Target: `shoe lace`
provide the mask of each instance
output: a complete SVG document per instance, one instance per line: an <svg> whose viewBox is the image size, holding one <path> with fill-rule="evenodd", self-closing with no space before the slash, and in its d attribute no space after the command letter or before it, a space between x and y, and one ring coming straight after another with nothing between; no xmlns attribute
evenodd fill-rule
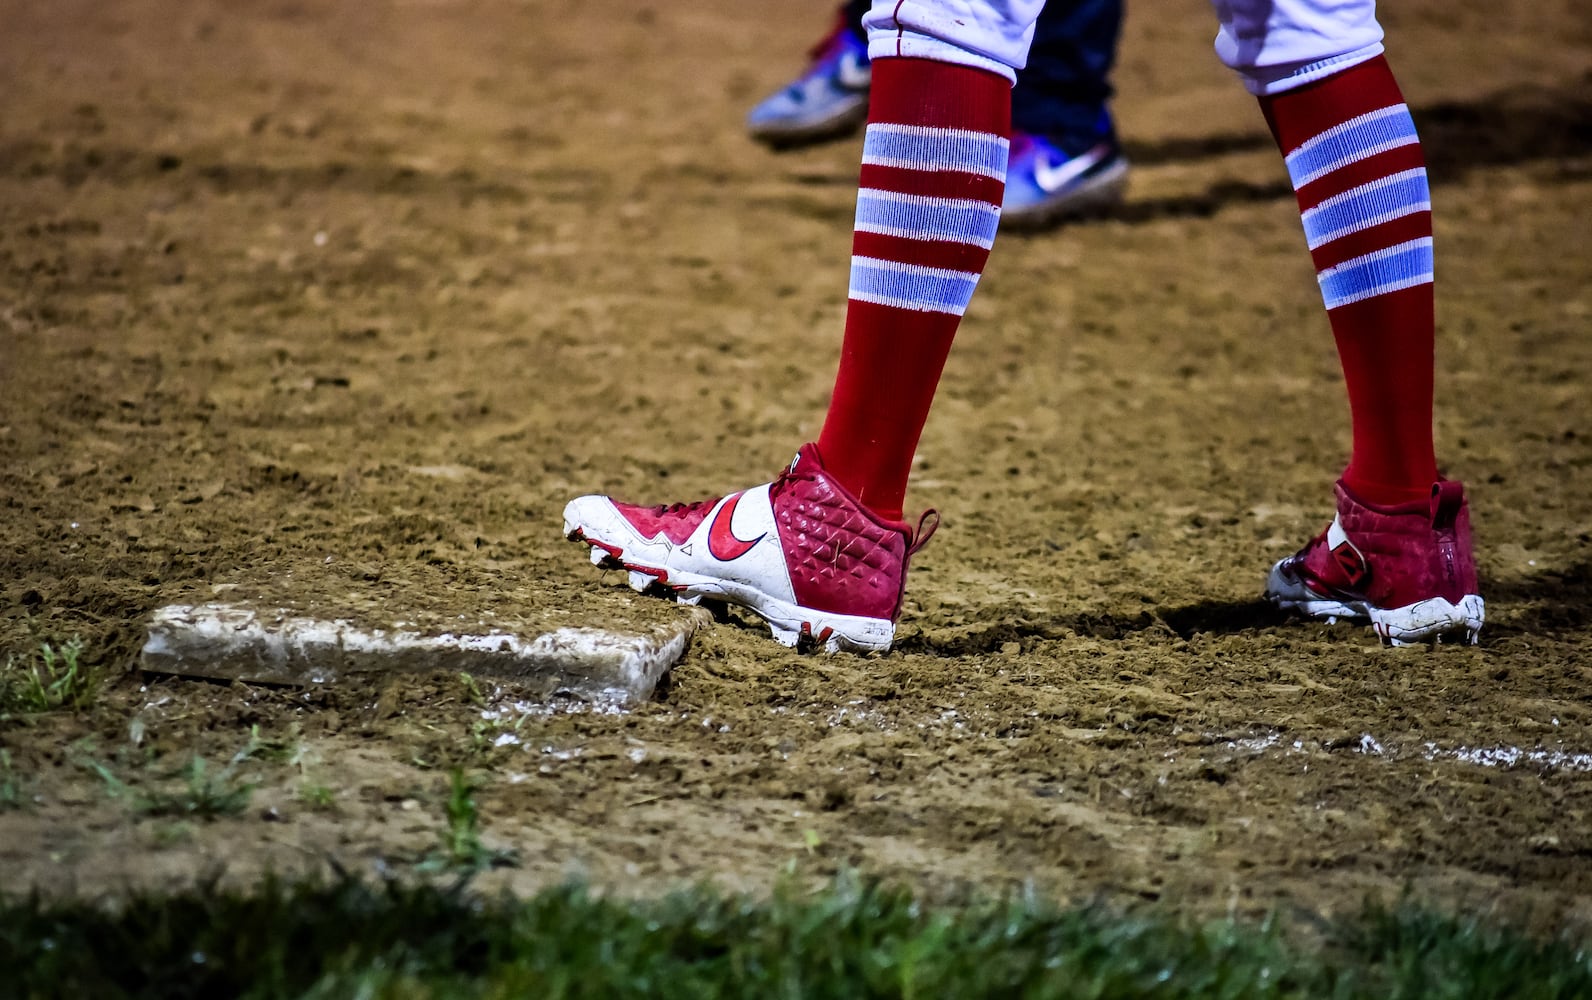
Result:
<svg viewBox="0 0 1592 1000"><path fill-rule="evenodd" d="M795 478L791 469L787 467L777 474L769 485L769 496L771 502L781 496Z"/></svg>
<svg viewBox="0 0 1592 1000"><path fill-rule="evenodd" d="M917 526L910 537L907 552L908 557L915 554L932 538L940 523L940 517L936 509L930 508L922 512Z"/></svg>

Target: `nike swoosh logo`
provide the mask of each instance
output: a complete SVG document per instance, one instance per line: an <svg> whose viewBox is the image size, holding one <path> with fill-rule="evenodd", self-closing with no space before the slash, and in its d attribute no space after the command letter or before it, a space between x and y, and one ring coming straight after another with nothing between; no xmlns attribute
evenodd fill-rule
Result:
<svg viewBox="0 0 1592 1000"><path fill-rule="evenodd" d="M1035 162L1034 175L1036 184L1046 192L1053 193L1076 179L1100 162L1105 152L1099 147L1080 155L1057 163L1051 163L1048 156L1043 156Z"/></svg>
<svg viewBox="0 0 1592 1000"><path fill-rule="evenodd" d="M871 63L857 53L848 51L842 54L837 66L837 79L841 86L850 90L865 90L871 85Z"/></svg>
<svg viewBox="0 0 1592 1000"><path fill-rule="evenodd" d="M737 493L728 498L721 506L710 526L708 537L708 550L714 558L722 562L734 561L747 553L765 536L766 532L749 541L738 538L732 531L732 523L734 512L743 494Z"/></svg>

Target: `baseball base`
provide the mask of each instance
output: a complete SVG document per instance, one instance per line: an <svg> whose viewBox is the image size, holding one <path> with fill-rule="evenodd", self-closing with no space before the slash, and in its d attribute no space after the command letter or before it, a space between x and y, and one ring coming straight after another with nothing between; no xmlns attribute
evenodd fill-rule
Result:
<svg viewBox="0 0 1592 1000"><path fill-rule="evenodd" d="M506 633L424 635L411 631L364 628L345 620L321 620L227 604L165 606L155 611L141 655L141 668L152 672L254 683L305 686L333 683L343 676L406 672L464 672L513 682L524 696L547 698L562 695L620 705L646 700L665 673L683 656L701 619L689 616L681 624L630 634L587 628L561 628L531 637Z"/></svg>

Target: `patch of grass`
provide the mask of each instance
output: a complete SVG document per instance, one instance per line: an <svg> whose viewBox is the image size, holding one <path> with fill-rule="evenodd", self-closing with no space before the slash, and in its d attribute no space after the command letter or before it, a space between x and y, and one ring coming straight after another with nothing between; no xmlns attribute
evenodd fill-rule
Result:
<svg viewBox="0 0 1592 1000"><path fill-rule="evenodd" d="M298 792L299 801L307 808L313 811L329 811L336 807L336 792L330 786L306 781L300 785Z"/></svg>
<svg viewBox="0 0 1592 1000"><path fill-rule="evenodd" d="M460 685L462 698L465 703L479 707L485 707L488 703L488 699L473 676L467 672L459 672L458 677Z"/></svg>
<svg viewBox="0 0 1592 1000"><path fill-rule="evenodd" d="M109 797L127 801L135 812L148 816L208 819L239 814L247 809L256 785L243 782L236 773L237 761L219 771L212 771L203 758L196 754L182 768L157 777L153 787L134 786L125 781L103 762L89 758L78 761L79 765L99 777L104 783Z"/></svg>
<svg viewBox="0 0 1592 1000"><path fill-rule="evenodd" d="M250 760L259 760L298 766L302 764L305 754L301 742L296 733L286 738L264 737L260 734L259 725L250 725L250 736L244 747L235 754L231 762L232 767Z"/></svg>
<svg viewBox="0 0 1592 1000"><path fill-rule="evenodd" d="M218 772L211 772L202 757L196 755L175 775L182 781L173 787L160 787L141 793L137 802L138 811L153 816L193 817L208 819L242 813L248 806L256 785L240 782L235 773L235 766L229 766Z"/></svg>
<svg viewBox="0 0 1592 1000"><path fill-rule="evenodd" d="M495 770L508 754L517 750L523 752L519 731L525 720L524 716L509 719L499 716L472 720L466 737L461 739L456 728L446 728L422 724L422 728L436 734L423 744L421 749L410 757L409 763L422 770L460 769Z"/></svg>
<svg viewBox="0 0 1592 1000"><path fill-rule="evenodd" d="M422 860L421 869L427 871L446 871L462 874L469 874L492 868L517 866L519 860L513 851L488 849L481 840L479 812L474 796L478 787L461 768L450 771L449 795L445 805L447 823L442 832L440 847Z"/></svg>
<svg viewBox="0 0 1592 1000"><path fill-rule="evenodd" d="M0 718L40 713L63 709L80 709L91 703L99 688L99 674L81 665L82 641L75 637L57 645L42 641L32 653L20 657L9 653L0 672Z"/></svg>
<svg viewBox="0 0 1592 1000"><path fill-rule="evenodd" d="M605 898L576 885L549 890L527 900L479 896L465 885L264 883L248 893L211 887L171 896L136 896L117 907L38 899L0 901L0 981L20 996L473 997L1159 997L1571 998L1592 995L1592 953L1568 939L1541 940L1475 919L1442 915L1410 906L1372 907L1356 917L1321 924L1306 934L1289 934L1275 921L1193 921L1162 909L1060 908L1032 896L936 905L877 882L845 876L817 891L782 888L769 897L727 896L704 888L636 901Z"/></svg>
<svg viewBox="0 0 1592 1000"><path fill-rule="evenodd" d="M124 799L131 798L134 794L133 789L123 781L103 762L90 758L83 758L77 762L79 766L100 778L106 788L107 795L114 799Z"/></svg>
<svg viewBox="0 0 1592 1000"><path fill-rule="evenodd" d="M26 803L26 794L24 790L22 777L16 773L11 755L8 750L0 749L0 812L21 808Z"/></svg>

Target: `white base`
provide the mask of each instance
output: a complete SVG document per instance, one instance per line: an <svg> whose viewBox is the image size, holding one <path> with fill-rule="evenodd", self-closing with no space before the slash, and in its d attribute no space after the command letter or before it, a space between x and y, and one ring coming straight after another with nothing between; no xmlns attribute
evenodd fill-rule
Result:
<svg viewBox="0 0 1592 1000"><path fill-rule="evenodd" d="M562 628L532 637L505 633L424 635L408 631L361 628L345 620L325 621L224 604L168 606L155 611L141 655L142 668L155 672L273 684L310 685L332 682L342 675L430 671L459 671L520 682L549 695L562 694L620 704L647 699L668 669L684 655L697 624L694 619L646 634L626 634L586 628Z"/></svg>

